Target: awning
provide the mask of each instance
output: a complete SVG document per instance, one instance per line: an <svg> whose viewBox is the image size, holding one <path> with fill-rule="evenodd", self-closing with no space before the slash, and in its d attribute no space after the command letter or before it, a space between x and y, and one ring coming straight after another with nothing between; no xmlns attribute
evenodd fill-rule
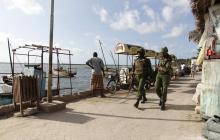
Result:
<svg viewBox="0 0 220 140"><path fill-rule="evenodd" d="M115 48L115 53L118 54L134 55L137 55L137 52L142 49L146 50L145 51L145 57L154 57L154 58L159 56L159 53L153 50L144 49L142 46L129 44L119 43L118 43Z"/></svg>
<svg viewBox="0 0 220 140"><path fill-rule="evenodd" d="M118 43L115 48L115 53L118 54L122 54L133 55L137 55L137 52L142 49L144 48L142 47L137 45L127 44L122 43Z"/></svg>

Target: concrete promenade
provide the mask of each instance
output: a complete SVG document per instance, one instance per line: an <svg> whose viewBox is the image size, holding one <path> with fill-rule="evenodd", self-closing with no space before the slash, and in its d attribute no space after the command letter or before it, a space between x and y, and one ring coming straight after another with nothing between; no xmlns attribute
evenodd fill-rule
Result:
<svg viewBox="0 0 220 140"><path fill-rule="evenodd" d="M199 115L194 113L194 108L195 106L192 101L192 97L195 91L196 82L189 77L185 77L171 82L168 92L167 111L160 111L158 104L159 101L153 89L147 92L148 101L144 104L140 104L140 108L139 110L133 107L136 100L135 93L127 94L127 91L121 91L113 96L109 94L107 98L101 98L97 97L89 98L67 104L67 109L62 111L46 114L47 113L42 113L32 116L21 118L13 117L6 119L0 119L0 140L201 140L205 139L201 135L201 131L203 124Z"/></svg>

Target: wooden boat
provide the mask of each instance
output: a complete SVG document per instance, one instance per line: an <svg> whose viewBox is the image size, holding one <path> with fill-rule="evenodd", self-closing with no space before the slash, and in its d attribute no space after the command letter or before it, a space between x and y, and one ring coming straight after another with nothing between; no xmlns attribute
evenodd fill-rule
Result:
<svg viewBox="0 0 220 140"><path fill-rule="evenodd" d="M66 69L68 70L61 68L63 67L61 67L57 69L53 69L53 75L58 76L59 75L61 77L74 77L77 73L77 72L72 70Z"/></svg>
<svg viewBox="0 0 220 140"><path fill-rule="evenodd" d="M4 75L6 76L2 76L1 79L1 80L3 83L1 86L2 92L5 93L12 93L12 81L13 79L11 75Z"/></svg>
<svg viewBox="0 0 220 140"><path fill-rule="evenodd" d="M3 92L4 93L9 94L7 93L12 93L12 89L13 79L12 75L3 75L5 76L1 76L1 81L3 84L2 83L1 88ZM21 74L17 74L14 76L23 76L22 72Z"/></svg>
<svg viewBox="0 0 220 140"><path fill-rule="evenodd" d="M106 77L108 77L110 75L116 75L116 70L117 72L116 68L107 68L104 70L105 76Z"/></svg>

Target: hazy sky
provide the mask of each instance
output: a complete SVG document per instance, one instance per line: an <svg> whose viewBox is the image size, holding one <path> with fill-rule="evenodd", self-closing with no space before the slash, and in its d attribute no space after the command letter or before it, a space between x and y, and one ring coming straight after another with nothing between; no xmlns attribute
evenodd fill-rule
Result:
<svg viewBox="0 0 220 140"><path fill-rule="evenodd" d="M69 49L73 52L72 63L85 63L86 60L91 57L93 52L97 51L100 57L102 56L98 42L99 40L103 41L105 54L107 59L107 63L113 63L113 62L109 54L109 50L114 51L115 45L119 42L128 43L140 45L147 49L151 49L159 51L162 46L167 46L170 52L174 54L179 58L186 58L191 57L196 54L196 45L188 41L188 32L194 29L194 21L189 4L189 0L55 0L54 31L54 43L57 47L61 47ZM9 37L13 48L20 45L36 43L37 44L49 45L49 35L50 0L0 0L0 16L1 20L0 25L0 40L1 54L0 61L9 61L7 47L7 37ZM18 61L22 62L27 59L18 56ZM66 62L67 57L63 57L61 62ZM37 60L33 58L33 61Z"/></svg>

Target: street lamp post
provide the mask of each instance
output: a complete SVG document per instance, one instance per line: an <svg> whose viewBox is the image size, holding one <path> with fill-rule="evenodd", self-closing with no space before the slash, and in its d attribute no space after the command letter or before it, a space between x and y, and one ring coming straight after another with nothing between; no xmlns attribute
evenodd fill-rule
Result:
<svg viewBox="0 0 220 140"><path fill-rule="evenodd" d="M52 55L53 47L53 33L54 17L54 0L51 0L51 8L50 23L50 28L49 43L49 63L48 78L48 85L47 96L47 100L50 104L52 101L52 89L51 91L52 83L52 57L53 53Z"/></svg>

